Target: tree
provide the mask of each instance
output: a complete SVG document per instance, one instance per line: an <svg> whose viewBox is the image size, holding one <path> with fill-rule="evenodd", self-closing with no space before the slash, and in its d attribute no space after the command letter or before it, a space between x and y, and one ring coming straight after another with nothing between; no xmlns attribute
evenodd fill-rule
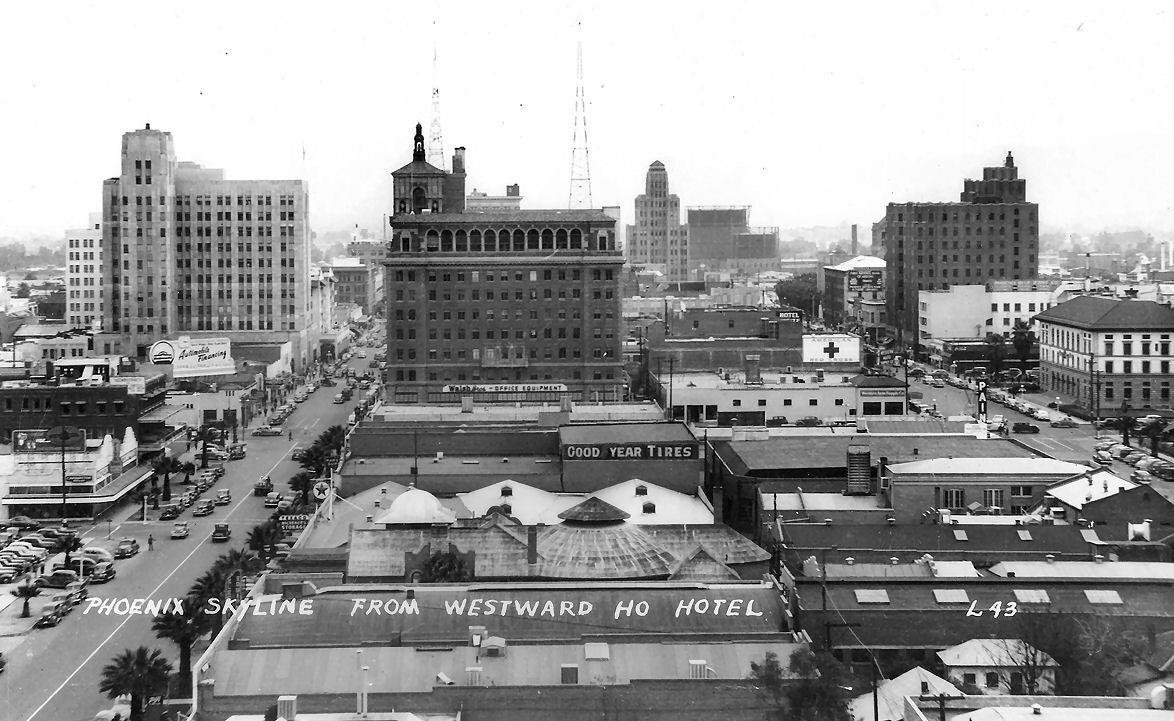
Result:
<svg viewBox="0 0 1174 721"><path fill-rule="evenodd" d="M818 294L815 274L809 273L776 283L775 290L780 304L788 304L805 312L814 315Z"/></svg>
<svg viewBox="0 0 1174 721"><path fill-rule="evenodd" d="M433 553L422 569L423 581L427 583L456 582L465 582L473 580L473 575L467 566L463 557L450 551Z"/></svg>
<svg viewBox="0 0 1174 721"><path fill-rule="evenodd" d="M795 680L789 683L785 692L792 718L808 721L853 721L848 709L849 691L852 687L852 679L846 668L827 652L814 653L809 648L800 648L791 654L788 670Z"/></svg>
<svg viewBox="0 0 1174 721"><path fill-rule="evenodd" d="M1148 438L1151 446L1151 455L1156 459L1159 455L1159 443L1169 437L1168 424L1168 420L1164 418L1158 418L1146 421L1137 431L1138 438Z"/></svg>
<svg viewBox="0 0 1174 721"><path fill-rule="evenodd" d="M213 427L205 425L200 427L195 434L195 441L201 446L200 465L201 469L207 469L207 464L208 442L215 442L217 431Z"/></svg>
<svg viewBox="0 0 1174 721"><path fill-rule="evenodd" d="M184 484L188 486L191 482L191 476L196 472L196 466L192 461L183 462L182 470L185 475Z"/></svg>
<svg viewBox="0 0 1174 721"><path fill-rule="evenodd" d="M249 549L259 554L266 565L272 558L275 546L280 540L282 536L277 524L271 520L254 527L247 536L246 542Z"/></svg>
<svg viewBox="0 0 1174 721"><path fill-rule="evenodd" d="M306 449L299 462L300 466L310 472L316 477L320 477L324 475L328 462L328 457L327 450L322 446L315 443Z"/></svg>
<svg viewBox="0 0 1174 721"><path fill-rule="evenodd" d="M1022 369L1026 370L1036 339L1035 333L1031 330L1029 325L1024 320L1017 320L1013 328L1011 340L1013 348L1019 358L1020 364Z"/></svg>
<svg viewBox="0 0 1174 721"><path fill-rule="evenodd" d="M238 598L238 582L240 577L254 570L259 566L259 558L253 551L244 549L233 549L219 558L216 562L216 567L220 569L227 578L231 585L231 598Z"/></svg>
<svg viewBox="0 0 1174 721"><path fill-rule="evenodd" d="M223 609L223 605L226 577L222 569L214 565L214 566L197 579L189 590L189 597L193 602L194 609L199 609L202 614L213 598L221 601L219 608ZM222 612L211 614L213 636L218 633L223 624Z"/></svg>
<svg viewBox="0 0 1174 721"><path fill-rule="evenodd" d="M12 589L11 594L24 602L21 617L26 618L30 617L30 600L40 595L40 589L32 585L29 581L26 582Z"/></svg>
<svg viewBox="0 0 1174 721"><path fill-rule="evenodd" d="M1006 354L1006 346L1005 339L1001 334L992 332L987 334L985 341L987 353L987 358L991 367L992 375L998 373L1002 370L1003 365Z"/></svg>
<svg viewBox="0 0 1174 721"><path fill-rule="evenodd" d="M315 476L308 472L303 471L296 474L290 479L289 484L291 488L294 492L300 493L301 497L301 502L304 506L309 503L309 492L314 484Z"/></svg>
<svg viewBox="0 0 1174 721"><path fill-rule="evenodd" d="M153 481L155 477L162 477L163 481L162 500L166 502L171 500L170 475L173 473L183 472L183 465L179 463L177 459L168 455L161 455L152 462L152 469L154 474Z"/></svg>
<svg viewBox="0 0 1174 721"><path fill-rule="evenodd" d="M70 554L81 549L84 545L79 537L73 536L68 536L61 550L64 552L64 565L68 567L70 563Z"/></svg>
<svg viewBox="0 0 1174 721"><path fill-rule="evenodd" d="M346 430L340 425L335 425L328 428L320 434L314 443L321 444L328 452L332 451L337 454L341 454L346 438Z"/></svg>
<svg viewBox="0 0 1174 721"><path fill-rule="evenodd" d="M165 689L173 669L159 649L148 650L145 646L134 650L128 649L114 658L108 665L103 667L99 690L112 699L125 695L130 695L130 721L141 721L144 717L144 705L147 698L157 692Z"/></svg>
<svg viewBox="0 0 1174 721"><path fill-rule="evenodd" d="M154 618L152 628L158 638L172 641L179 649L179 670L178 675L182 680L191 677L191 654L194 643L210 629L211 621L205 613L186 613L180 610L173 610ZM185 607L194 606L191 602L185 601Z"/></svg>
<svg viewBox="0 0 1174 721"><path fill-rule="evenodd" d="M1128 689L1123 680L1125 671L1144 659L1145 641L1112 617L1082 616L1049 612L1024 612L1019 614L1017 634L1025 643L1054 659L1057 665L1055 694L1060 695L1128 695ZM1019 671L1024 673L1024 686L1028 686L1028 678L1033 666L1039 666L1040 660L1021 652L1016 659Z"/></svg>
<svg viewBox="0 0 1174 721"><path fill-rule="evenodd" d="M777 654L773 652L767 652L763 664L751 661L751 669L750 678L757 682L759 694L766 697L769 702L773 707L770 717L782 720L787 719L789 715L786 702L787 694L787 685L782 668L778 660Z"/></svg>

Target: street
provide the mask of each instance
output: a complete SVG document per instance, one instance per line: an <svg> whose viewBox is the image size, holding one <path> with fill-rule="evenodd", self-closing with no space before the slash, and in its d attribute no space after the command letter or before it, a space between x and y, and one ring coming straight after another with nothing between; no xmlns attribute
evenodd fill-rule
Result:
<svg viewBox="0 0 1174 721"><path fill-rule="evenodd" d="M225 464L227 473L204 497L211 497L217 488L231 489L232 504L216 508L212 515L194 519L189 508L177 519L190 522L193 530L187 539L170 540L171 521L114 523L111 541L124 537L137 538L142 550L134 557L116 562L117 576L111 583L89 586L91 598L163 599L184 597L194 580L206 571L221 554L244 546L248 532L271 516L272 510L263 508L263 498L252 495L252 484L263 476L271 475L277 491L288 492L287 480L301 469L289 456L297 446L307 446L330 425L342 425L362 396L359 392L346 404L332 404L337 388L322 387L296 409L282 429L294 432L292 443L285 432L280 437L253 437L246 431L241 440L249 444L246 458ZM72 721L92 718L96 712L113 704L98 691L101 669L119 652L142 645L161 649L173 664L178 664L178 650L172 642L155 638L148 615L127 616L99 615L96 609L85 615L83 602L56 627L33 630L24 635L0 639L9 666L0 677L0 721ZM213 544L209 540L214 523L231 523L231 542ZM103 523L83 535L97 543L105 543L107 525ZM0 612L5 616L20 614L19 601ZM367 361L352 358L351 364L359 372L367 371ZM154 551L148 551L147 535L154 535ZM37 615L41 599L33 599L32 610ZM173 481L173 489L184 489Z"/></svg>

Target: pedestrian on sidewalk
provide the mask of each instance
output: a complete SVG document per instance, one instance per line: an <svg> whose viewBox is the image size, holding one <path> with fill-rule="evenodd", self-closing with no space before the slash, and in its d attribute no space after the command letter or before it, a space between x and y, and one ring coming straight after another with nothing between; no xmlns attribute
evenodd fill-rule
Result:
<svg viewBox="0 0 1174 721"><path fill-rule="evenodd" d="M149 534L147 541L148 549L149 551L153 551L154 541L153 535Z"/></svg>

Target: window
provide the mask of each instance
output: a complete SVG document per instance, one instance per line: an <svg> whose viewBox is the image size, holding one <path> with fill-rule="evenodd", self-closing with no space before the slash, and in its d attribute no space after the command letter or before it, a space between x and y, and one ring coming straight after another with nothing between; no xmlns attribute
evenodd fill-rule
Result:
<svg viewBox="0 0 1174 721"><path fill-rule="evenodd" d="M1085 590L1084 593L1089 603L1094 604L1122 604L1123 602L1117 590Z"/></svg>
<svg viewBox="0 0 1174 721"><path fill-rule="evenodd" d="M1013 593L1017 602L1022 603L1036 603L1045 604L1050 603L1050 598L1047 591L1042 589L1014 589Z"/></svg>
<svg viewBox="0 0 1174 721"><path fill-rule="evenodd" d="M962 677L964 685L968 685L973 686L976 684L976 673L963 673Z"/></svg>
<svg viewBox="0 0 1174 721"><path fill-rule="evenodd" d="M985 684L987 688L998 688L999 684L999 676L997 672L987 672L985 675Z"/></svg>
<svg viewBox="0 0 1174 721"><path fill-rule="evenodd" d="M1030 531L1025 529L1021 529L1017 531L1018 538L1022 541L1033 541L1033 538Z"/></svg>
<svg viewBox="0 0 1174 721"><path fill-rule="evenodd" d="M740 407L741 405L741 400L739 399L733 399L732 404L733 407Z"/></svg>
<svg viewBox="0 0 1174 721"><path fill-rule="evenodd" d="M953 529L953 535L956 541L964 542L968 541L968 535L966 530L958 529Z"/></svg>
<svg viewBox="0 0 1174 721"><path fill-rule="evenodd" d="M578 672L579 670L577 665L573 665L563 664L560 669L560 683L564 685L574 685L578 684Z"/></svg>
<svg viewBox="0 0 1174 721"><path fill-rule="evenodd" d="M952 509L960 509L964 507L964 489L945 489L943 492L943 506Z"/></svg>
<svg viewBox="0 0 1174 721"><path fill-rule="evenodd" d="M984 489L983 494L983 505L991 509L1000 509L1004 508L1004 493L1003 489Z"/></svg>
<svg viewBox="0 0 1174 721"><path fill-rule="evenodd" d="M946 603L969 603L969 599L965 589L934 589L933 592L935 599L939 604Z"/></svg>
<svg viewBox="0 0 1174 721"><path fill-rule="evenodd" d="M708 678L706 660L690 660L690 679L704 679Z"/></svg>
<svg viewBox="0 0 1174 721"><path fill-rule="evenodd" d="M758 406L762 407L767 405L767 400L765 399L758 399Z"/></svg>

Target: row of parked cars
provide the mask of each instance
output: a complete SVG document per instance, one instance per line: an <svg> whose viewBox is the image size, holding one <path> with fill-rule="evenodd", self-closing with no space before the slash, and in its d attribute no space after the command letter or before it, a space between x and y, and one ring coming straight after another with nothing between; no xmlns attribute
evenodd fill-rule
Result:
<svg viewBox="0 0 1174 721"><path fill-rule="evenodd" d="M88 587L90 583L106 583L116 576L114 565L115 560L135 556L140 550L138 542L132 538L122 538L112 550L98 546L88 546L71 553L68 563L63 561L55 564L51 571L35 579L32 584L37 588L58 590L45 603L34 626L40 627L56 626L76 606L89 596Z"/></svg>
<svg viewBox="0 0 1174 721"><path fill-rule="evenodd" d="M1131 480L1142 482L1149 482L1156 479L1167 480L1174 480L1174 463L1160 458L1155 458L1145 451L1105 438L1094 445L1094 455L1092 460L1097 464L1108 465L1114 460L1119 460L1137 468L1131 475Z"/></svg>
<svg viewBox="0 0 1174 721"><path fill-rule="evenodd" d="M228 505L231 501L231 492L227 489L219 489L213 499L201 499L202 494L210 489L226 473L223 465L202 470L194 479L192 486L169 505L163 508L160 514L160 520L172 520L178 518L183 509L194 506L193 515L200 516L209 515L216 505Z"/></svg>

